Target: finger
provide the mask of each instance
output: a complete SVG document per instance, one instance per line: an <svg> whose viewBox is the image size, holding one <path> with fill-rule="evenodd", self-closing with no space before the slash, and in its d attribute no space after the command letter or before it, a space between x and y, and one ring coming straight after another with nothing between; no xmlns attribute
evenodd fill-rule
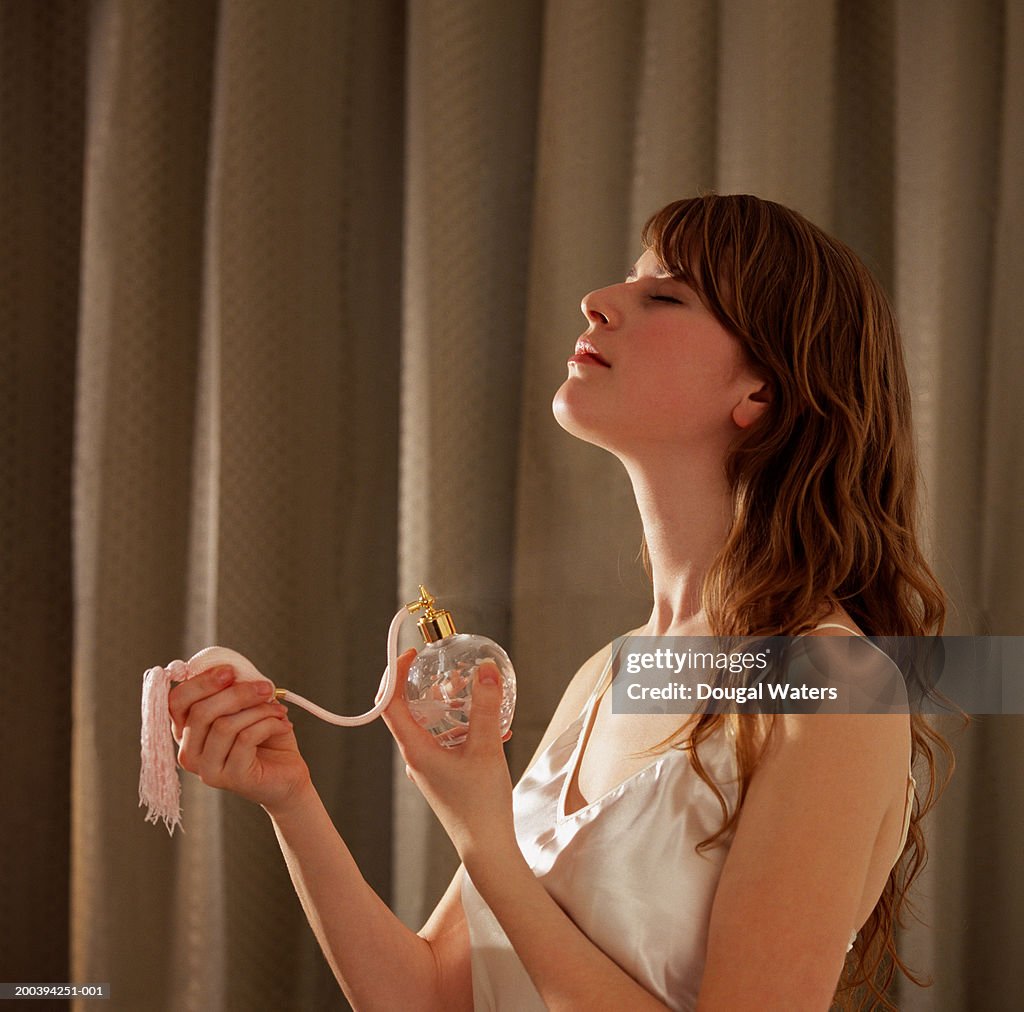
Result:
<svg viewBox="0 0 1024 1012"><path fill-rule="evenodd" d="M223 769L223 776L230 782L252 782L254 775L254 765L258 762L257 753L261 749L296 747L293 724L287 719L273 716L260 720L241 731L235 738Z"/></svg>
<svg viewBox="0 0 1024 1012"><path fill-rule="evenodd" d="M245 680L236 682L194 702L188 709L181 737L183 747L187 748L191 754L198 756L203 752L210 727L218 719L244 710L263 702L270 702L273 695L273 685L267 680L257 681Z"/></svg>
<svg viewBox="0 0 1024 1012"><path fill-rule="evenodd" d="M466 739L466 750L476 753L501 752L501 706L503 695L500 672L493 662L488 661L480 665L475 672L468 732Z"/></svg>
<svg viewBox="0 0 1024 1012"><path fill-rule="evenodd" d="M217 718L211 725L197 764L201 775L211 774L216 775L221 773L238 738L254 725L270 718L274 718L281 722L287 720L287 710L279 703L271 702L254 705L238 712Z"/></svg>
<svg viewBox="0 0 1024 1012"><path fill-rule="evenodd" d="M455 747L464 743L468 734L468 725L461 723L438 733L431 732L432 736L437 743L449 748Z"/></svg>
<svg viewBox="0 0 1024 1012"><path fill-rule="evenodd" d="M176 684L169 693L168 706L176 739L180 739L190 709L193 704L218 692L234 682L238 675L230 665L223 665Z"/></svg>
<svg viewBox="0 0 1024 1012"><path fill-rule="evenodd" d="M406 761L410 762L410 755L417 749L435 747L431 734L416 721L409 708L406 696L406 687L409 670L416 656L416 650L410 649L398 657L396 665L396 688L392 700L382 713L382 717L396 741Z"/></svg>

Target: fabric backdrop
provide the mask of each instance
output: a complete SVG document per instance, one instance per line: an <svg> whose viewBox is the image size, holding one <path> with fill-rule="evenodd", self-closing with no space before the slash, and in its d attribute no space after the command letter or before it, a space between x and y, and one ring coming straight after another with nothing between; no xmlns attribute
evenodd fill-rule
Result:
<svg viewBox="0 0 1024 1012"><path fill-rule="evenodd" d="M395 608L425 582L467 628L501 641L515 660L521 692L509 757L515 775L524 767L571 672L600 645L648 615L632 491L615 459L562 433L549 406L582 321L577 307L584 292L619 279L639 253L639 225L664 202L703 189L752 192L792 205L854 245L893 293L906 337L927 503L928 550L955 604L950 633L1024 634L1024 416L1020 413L1024 114L1024 6L1011 0L538 0L490 4L467 0L0 0L0 573L3 682L0 758L6 860L0 866L0 981L110 981L112 1010L309 1010L343 1005L288 882L268 821L258 809L185 779L185 832L170 839L136 809L140 673L214 641L242 650L276 681L345 713L367 709L384 665L384 635ZM957 740L958 774L928 828L932 858L901 950L935 985L900 991L902 1009L1014 1009L1024 988L1024 963L1013 955L1024 915L1024 749L1020 717L981 717ZM296 712L297 732L322 794L369 882L418 929L456 866L454 852L403 773L383 724L341 731Z"/></svg>

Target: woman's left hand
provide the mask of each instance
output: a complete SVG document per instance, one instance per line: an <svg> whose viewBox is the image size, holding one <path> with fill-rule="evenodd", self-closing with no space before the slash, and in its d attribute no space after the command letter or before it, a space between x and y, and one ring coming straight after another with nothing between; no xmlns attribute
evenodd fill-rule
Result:
<svg viewBox="0 0 1024 1012"><path fill-rule="evenodd" d="M463 861L477 853L492 853L515 843L512 809L512 783L502 747L500 726L501 684L498 669L491 663L481 664L474 676L471 717L466 737L459 746L444 748L413 717L406 701L406 682L409 669L416 655L416 650L408 650L398 658L396 690L392 701L382 714L405 760L407 774L420 790L441 822Z"/></svg>

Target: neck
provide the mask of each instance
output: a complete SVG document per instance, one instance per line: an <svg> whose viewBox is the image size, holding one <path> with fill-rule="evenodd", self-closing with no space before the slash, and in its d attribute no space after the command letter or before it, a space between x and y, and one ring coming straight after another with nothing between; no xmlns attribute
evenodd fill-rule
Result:
<svg viewBox="0 0 1024 1012"><path fill-rule="evenodd" d="M708 635L709 631L700 600L701 590L707 570L724 543L731 525L732 501L720 457L709 456L686 461L623 461L631 480L642 522L651 565L654 597L653 608L646 632L650 635Z"/></svg>

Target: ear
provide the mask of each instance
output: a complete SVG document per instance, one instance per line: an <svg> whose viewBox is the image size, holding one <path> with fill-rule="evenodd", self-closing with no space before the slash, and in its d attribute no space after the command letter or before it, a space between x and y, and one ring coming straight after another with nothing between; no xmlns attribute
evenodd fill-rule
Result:
<svg viewBox="0 0 1024 1012"><path fill-rule="evenodd" d="M732 411L732 418L739 429L747 429L762 417L771 402L771 391L769 383L765 382L755 389L748 392Z"/></svg>

